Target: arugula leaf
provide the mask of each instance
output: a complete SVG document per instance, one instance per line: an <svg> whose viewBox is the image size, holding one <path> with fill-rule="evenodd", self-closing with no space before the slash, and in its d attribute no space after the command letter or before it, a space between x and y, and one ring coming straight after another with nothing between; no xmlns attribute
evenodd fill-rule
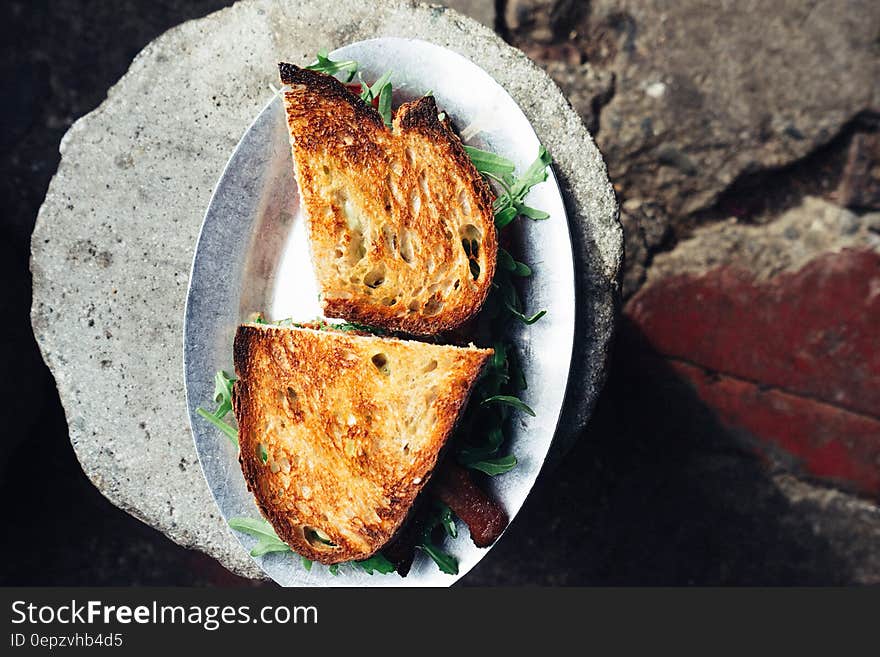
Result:
<svg viewBox="0 0 880 657"><path fill-rule="evenodd" d="M511 223L517 216L517 211L515 207L508 207L495 213L495 226L500 229L505 227Z"/></svg>
<svg viewBox="0 0 880 657"><path fill-rule="evenodd" d="M301 555L301 562L306 571L309 572L311 571L313 563L311 560L306 557Z"/></svg>
<svg viewBox="0 0 880 657"><path fill-rule="evenodd" d="M352 562L363 570L368 573L366 574L373 575L375 571L381 574L387 574L395 571L394 565L385 557L381 553L377 553L368 559Z"/></svg>
<svg viewBox="0 0 880 657"><path fill-rule="evenodd" d="M276 542L269 540L260 540L256 546L250 551L250 555L255 557L258 556L262 556L269 553L290 551L290 547L283 543Z"/></svg>
<svg viewBox="0 0 880 657"><path fill-rule="evenodd" d="M382 87L379 94L378 107L378 111L386 127L390 130L392 129L392 112L391 108L392 98L392 86L390 82Z"/></svg>
<svg viewBox="0 0 880 657"><path fill-rule="evenodd" d="M383 88L389 83L392 73L388 70L371 86L364 82L362 76L359 75L362 89L360 97L364 102L370 103L373 99L378 97Z"/></svg>
<svg viewBox="0 0 880 657"><path fill-rule="evenodd" d="M530 267L524 263L516 261L514 271L513 269L513 274L520 277L528 277L532 275L532 271Z"/></svg>
<svg viewBox="0 0 880 657"><path fill-rule="evenodd" d="M261 442L258 447L258 453L260 460L263 464L266 464L268 459L268 453L264 445Z"/></svg>
<svg viewBox="0 0 880 657"><path fill-rule="evenodd" d="M466 464L469 468L481 471L488 475L493 476L505 473L509 471L515 467L517 463L517 459L513 454L508 456L491 459L477 461Z"/></svg>
<svg viewBox="0 0 880 657"><path fill-rule="evenodd" d="M328 327L334 329L345 332L352 331L362 331L371 333L375 335L382 336L386 335L388 333L383 329L352 322L342 322L340 323L327 325Z"/></svg>
<svg viewBox="0 0 880 657"><path fill-rule="evenodd" d="M441 572L455 576L458 572L458 562L456 558L442 550L432 543L428 542L422 542L415 547L425 552L437 565Z"/></svg>
<svg viewBox="0 0 880 657"><path fill-rule="evenodd" d="M445 504L441 502L438 502L438 513L440 522L447 536L451 538L457 538L458 532L454 519L454 515L451 509Z"/></svg>
<svg viewBox="0 0 880 657"><path fill-rule="evenodd" d="M532 187L547 180L548 174L547 167L551 162L551 158L545 147L540 145L538 157L530 165L524 174L511 185L511 195L513 203L522 203L525 197Z"/></svg>
<svg viewBox="0 0 880 657"><path fill-rule="evenodd" d="M534 417L536 416L535 412L527 405L523 401L516 397L507 395L495 395L484 399L481 403L484 405L492 403L498 403L514 407Z"/></svg>
<svg viewBox="0 0 880 657"><path fill-rule="evenodd" d="M540 319L546 314L547 310L542 310L538 312L531 316L527 316L508 305L508 310L518 319L523 323L527 325L532 325Z"/></svg>
<svg viewBox="0 0 880 657"><path fill-rule="evenodd" d="M358 64L355 60L335 61L330 59L326 50L317 52L317 62L304 68L325 73L329 75L334 75L345 70L349 73L345 83L351 82L358 70Z"/></svg>
<svg viewBox="0 0 880 657"><path fill-rule="evenodd" d="M337 576L339 571L339 564L332 564L328 567L328 571L331 575L336 576Z"/></svg>
<svg viewBox="0 0 880 657"><path fill-rule="evenodd" d="M498 342L493 345L494 353L492 361L492 366L497 369L501 369L505 367L507 362L507 348L503 342Z"/></svg>
<svg viewBox="0 0 880 657"><path fill-rule="evenodd" d="M510 253L503 248L499 247L497 250L497 261L499 266L508 271L512 272L516 270L517 263Z"/></svg>
<svg viewBox="0 0 880 657"><path fill-rule="evenodd" d="M499 155L470 146L464 146L464 148L478 172L482 174L493 174L497 175L512 174L515 169L515 164L510 160Z"/></svg>
<svg viewBox="0 0 880 657"><path fill-rule="evenodd" d="M265 519L255 519L243 517L234 517L229 519L228 524L233 529L242 532L259 539L273 540L278 542L282 542L272 527Z"/></svg>
<svg viewBox="0 0 880 657"><path fill-rule="evenodd" d="M267 521L262 519L255 519L240 517L230 518L228 523L231 528L245 533L258 539L258 543L250 552L251 556L261 556L273 552L285 552L290 551L289 546L280 539Z"/></svg>
<svg viewBox="0 0 880 657"><path fill-rule="evenodd" d="M196 409L197 414L211 423L228 437L235 447L239 448L238 435L238 430L216 417L211 413L200 407Z"/></svg>
<svg viewBox="0 0 880 657"><path fill-rule="evenodd" d="M228 375L223 371L218 371L215 376L214 400L219 404L216 410L212 413L200 407L196 409L198 415L212 423L226 435L237 448L238 446L238 433L236 429L223 421L223 419L228 413L232 411L232 387L236 379Z"/></svg>
<svg viewBox="0 0 880 657"><path fill-rule="evenodd" d="M501 427L494 427L489 433L487 439L488 444L496 449L504 442L504 437L503 432Z"/></svg>
<svg viewBox="0 0 880 657"><path fill-rule="evenodd" d="M531 207L523 204L517 204L516 207L518 214L534 220L545 220L550 217L549 213Z"/></svg>

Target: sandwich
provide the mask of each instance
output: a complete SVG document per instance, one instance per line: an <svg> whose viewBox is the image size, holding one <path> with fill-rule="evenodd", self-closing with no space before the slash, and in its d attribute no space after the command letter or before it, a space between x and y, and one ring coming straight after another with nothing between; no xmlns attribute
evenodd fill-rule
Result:
<svg viewBox="0 0 880 657"><path fill-rule="evenodd" d="M417 497L429 482L481 370L494 353L489 349L422 343L334 329L329 324L315 328L252 323L239 326L234 340L234 360L237 379L233 387L233 407L238 426L239 458L245 480L262 513L281 540L307 559L327 564L365 560L390 543L409 516Z"/></svg>
<svg viewBox="0 0 880 657"><path fill-rule="evenodd" d="M427 95L399 106L390 126L384 121L391 116L389 95L385 116L331 75L282 62L280 71L295 173L306 217L315 271L326 316L417 335L432 335L460 326L475 315L487 297L495 273L497 248L492 189L474 165L447 118L439 113L433 96Z"/></svg>
<svg viewBox="0 0 880 657"><path fill-rule="evenodd" d="M546 180L550 157L542 146L534 163L516 177L514 163L494 153L463 145L430 94L404 103L393 113L388 73L372 85L350 85L358 68L355 61L335 62L322 53L310 68L279 64L292 153L324 315L345 320L344 324L281 322L267 325L261 316L238 327L233 346L236 379L218 371L215 380L216 411L197 410L236 444L244 478L265 520L231 518L229 526L258 538L252 556L292 550L302 556L306 569L318 560L334 575L343 562L367 571L407 573L419 548L445 573L458 573L457 559L440 548L440 534L456 538L456 518L466 525L475 546L488 547L502 534L510 519L503 508L477 481L506 473L518 463L505 447L505 435L513 412L535 413L517 396L527 385L508 332L511 322L535 323L546 311L527 315L517 288L533 271L498 245L498 233L520 216L542 221L550 215L524 203L531 187ZM402 333L494 345L492 349L405 340L391 336ZM237 429L223 420L233 411ZM346 84L332 76L347 70ZM497 194L488 184L490 178L500 185ZM478 321L470 321L487 302Z"/></svg>

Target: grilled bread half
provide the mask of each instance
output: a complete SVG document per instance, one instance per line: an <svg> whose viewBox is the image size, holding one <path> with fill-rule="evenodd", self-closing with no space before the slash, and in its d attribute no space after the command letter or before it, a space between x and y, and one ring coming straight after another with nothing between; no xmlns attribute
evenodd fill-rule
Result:
<svg viewBox="0 0 880 657"><path fill-rule="evenodd" d="M238 379L233 388L234 410L239 427L240 461L246 481L261 511L281 538L295 551L313 560L328 564L365 559L387 544L404 521L415 499L430 478L441 451L467 401L472 385L493 350L439 345L326 330L245 323L237 329L234 345L235 369Z"/></svg>
<svg viewBox="0 0 880 657"><path fill-rule="evenodd" d="M379 113L332 76L282 63L280 69L297 182L307 219L313 260L325 315L418 335L431 335L461 325L479 310L489 291L496 265L497 245L492 190L475 168L446 119L440 121L434 99L430 95L402 105L395 115L392 131L387 129Z"/></svg>

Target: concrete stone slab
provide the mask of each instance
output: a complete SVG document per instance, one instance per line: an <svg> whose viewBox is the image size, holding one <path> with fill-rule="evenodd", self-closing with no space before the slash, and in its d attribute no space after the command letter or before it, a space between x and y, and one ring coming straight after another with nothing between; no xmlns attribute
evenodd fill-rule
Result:
<svg viewBox="0 0 880 657"><path fill-rule="evenodd" d="M213 187L239 137L270 96L277 60L306 63L317 50L371 37L392 35L426 39L450 48L479 63L502 84L517 101L552 154L567 201L577 253L580 296L578 332L597 348L582 351L571 373L580 393L563 417L562 439L570 441L584 424L601 385L614 314L622 246L616 206L601 157L582 124L551 80L524 56L481 25L447 8L399 2L378 3L252 0L178 26L145 47L99 108L74 124L61 143L62 161L42 206L32 240L33 304L31 321L44 358L54 375L68 420L71 441L85 473L112 502L186 546L206 551L232 570L252 577L260 574L220 520L197 463L185 411L181 361L183 307L195 239Z"/></svg>

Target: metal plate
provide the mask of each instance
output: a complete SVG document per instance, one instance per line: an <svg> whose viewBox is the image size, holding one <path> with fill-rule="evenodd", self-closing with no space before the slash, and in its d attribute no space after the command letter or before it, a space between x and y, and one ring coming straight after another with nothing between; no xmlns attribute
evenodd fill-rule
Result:
<svg viewBox="0 0 880 657"><path fill-rule="evenodd" d="M184 326L184 365L188 407L195 444L203 471L223 518L260 516L241 474L235 449L225 437L194 413L198 405L212 408L213 374L217 369L232 370L232 341L237 324L254 311L263 311L268 318L309 320L321 315L293 170L282 101L274 97L243 136L218 183L204 219L193 262ZM547 182L532 189L528 204L552 215L544 222L516 221L516 257L534 268L522 299L530 312L547 308L547 315L532 326L515 326L513 338L518 345L529 386L522 399L537 412L534 418L516 413L508 438L520 464L512 471L491 480L492 493L513 519L536 480L550 448L563 404L572 352L575 316L574 264L566 214L558 185L552 172ZM420 40L381 38L351 44L332 53L334 59L357 59L366 80L374 80L388 69L394 70L395 104L432 90L437 102L460 129L466 143L509 157L522 172L535 158L540 144L528 121L511 97L480 67L450 50ZM307 573L296 554L276 553L254 559L268 575L281 585L448 586L471 569L489 550L475 548L463 526L458 538L444 546L459 559L459 576L444 575L420 552L408 577L369 575L351 567L342 567L336 577L317 564ZM236 534L247 550L256 542L252 538Z"/></svg>

